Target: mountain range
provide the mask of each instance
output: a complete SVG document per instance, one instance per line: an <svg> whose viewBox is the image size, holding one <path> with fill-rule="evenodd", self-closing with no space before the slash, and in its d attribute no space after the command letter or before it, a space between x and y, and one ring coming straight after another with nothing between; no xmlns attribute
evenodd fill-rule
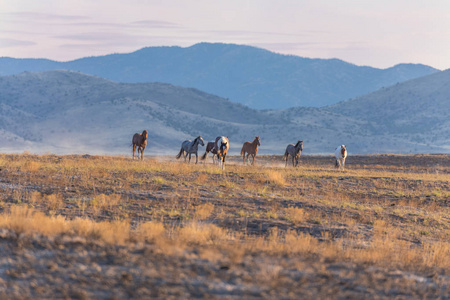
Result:
<svg viewBox="0 0 450 300"><path fill-rule="evenodd" d="M36 73L29 72L8 76L0 76L0 151L16 152L28 150L33 152L109 154L131 154L131 135L146 128L149 132L149 144L145 154L176 155L182 141L202 135L206 142L220 135L230 136L231 154L238 154L243 141L251 141L256 134L261 137L261 154L283 154L286 144L304 140L304 154L333 153L336 146L346 144L350 154L361 153L450 153L450 69L381 89L373 93L322 108L304 107L276 110L257 110L193 88L186 88L165 83L119 83L98 77L71 71L51 71Z"/></svg>
<svg viewBox="0 0 450 300"><path fill-rule="evenodd" d="M417 64L400 64L387 69L380 69L352 64L336 59L314 59L274 53L263 49L242 45L213 43L200 43L187 48L177 47L147 47L132 53L83 58L66 62L59 62L43 59L17 59L4 57L0 58L0 75L14 75L25 71L38 72L53 70L70 70L92 75L122 83L163 82L182 87L193 88L228 99L233 102L242 104L255 109L282 109L299 106L308 107L321 107L335 104L341 101L353 98L402 82L434 73L439 71L429 66Z"/></svg>

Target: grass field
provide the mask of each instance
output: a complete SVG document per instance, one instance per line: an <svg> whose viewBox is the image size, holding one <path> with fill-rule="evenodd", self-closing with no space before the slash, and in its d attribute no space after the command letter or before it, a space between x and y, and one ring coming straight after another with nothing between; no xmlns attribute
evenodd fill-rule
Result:
<svg viewBox="0 0 450 300"><path fill-rule="evenodd" d="M345 298L447 298L450 292L450 155L389 155L349 156L345 172L335 170L332 156L302 156L300 166L285 168L281 156L257 156L257 166L243 166L240 157L230 157L225 172L210 163L186 164L169 157L147 157L143 162L120 156L78 156L34 155L0 155L0 250L4 256L0 259L0 297L50 297L91 298L132 297L187 298L194 297L217 298Z"/></svg>

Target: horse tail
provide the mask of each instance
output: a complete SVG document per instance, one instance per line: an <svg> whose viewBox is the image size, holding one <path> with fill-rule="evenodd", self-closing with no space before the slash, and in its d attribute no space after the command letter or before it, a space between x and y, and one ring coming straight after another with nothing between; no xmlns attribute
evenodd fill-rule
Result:
<svg viewBox="0 0 450 300"><path fill-rule="evenodd" d="M289 155L287 148L284 155L284 158L282 159L287 160L288 159L288 155Z"/></svg>
<svg viewBox="0 0 450 300"><path fill-rule="evenodd" d="M208 152L206 150L205 152L202 156L201 159L204 160L206 159L207 155Z"/></svg>
<svg viewBox="0 0 450 300"><path fill-rule="evenodd" d="M244 150L244 145L243 145L241 150L240 155L244 155L245 151Z"/></svg>
<svg viewBox="0 0 450 300"><path fill-rule="evenodd" d="M177 154L176 159L179 159L181 156L183 152L183 148L181 148L179 153Z"/></svg>

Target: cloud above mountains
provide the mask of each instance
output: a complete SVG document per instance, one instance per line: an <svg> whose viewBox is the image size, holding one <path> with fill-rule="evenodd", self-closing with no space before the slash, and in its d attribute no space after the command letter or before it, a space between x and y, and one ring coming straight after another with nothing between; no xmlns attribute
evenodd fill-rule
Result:
<svg viewBox="0 0 450 300"><path fill-rule="evenodd" d="M374 2L347 0L336 2L330 1L286 1L278 4L270 0L230 1L222 2L199 0L194 2L178 0L155 1L119 0L113 2L104 0L92 1L83 0L47 1L22 0L2 3L0 42L0 56L6 56L26 58L39 57L65 61L87 56L133 51L148 46L190 46L199 42L213 42L236 43L266 47L271 51L313 58L339 58L355 64L385 68L400 63L420 63L443 69L450 67L450 43L446 37L450 35L450 18L444 13L450 10L450 2L443 0L428 2L417 0L404 0L394 1L382 0Z"/></svg>

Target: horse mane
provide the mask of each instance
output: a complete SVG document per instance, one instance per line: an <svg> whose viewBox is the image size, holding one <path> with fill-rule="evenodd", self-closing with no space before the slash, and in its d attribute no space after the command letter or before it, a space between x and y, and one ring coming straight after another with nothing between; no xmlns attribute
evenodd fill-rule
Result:
<svg viewBox="0 0 450 300"><path fill-rule="evenodd" d="M298 146L302 141L299 140L294 147L297 148Z"/></svg>

